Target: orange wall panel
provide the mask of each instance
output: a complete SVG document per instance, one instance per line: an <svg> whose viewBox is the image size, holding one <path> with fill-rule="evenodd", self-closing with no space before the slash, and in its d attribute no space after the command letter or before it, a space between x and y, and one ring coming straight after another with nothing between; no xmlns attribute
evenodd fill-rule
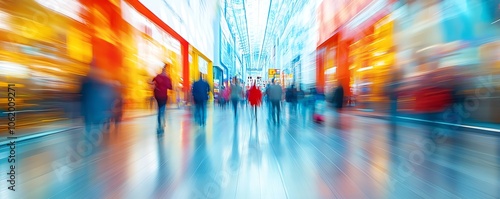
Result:
<svg viewBox="0 0 500 199"><path fill-rule="evenodd" d="M350 71L349 66L350 68L349 57L349 46L351 42L347 40L342 39L338 41L337 50L337 73L336 73L338 81L341 83L344 89L344 92L346 96L350 96L351 95L350 88ZM338 37L341 38L343 37Z"/></svg>
<svg viewBox="0 0 500 199"><path fill-rule="evenodd" d="M189 92L190 88L190 81L189 55L189 45L185 42L181 42L181 48L183 71L183 89L186 93Z"/></svg>
<svg viewBox="0 0 500 199"><path fill-rule="evenodd" d="M120 43L115 40L122 31L121 27L122 19L119 9L108 1L106 0L81 0L81 3L88 8L89 12L83 13L84 17L88 23L92 37L91 40L93 60L96 67L102 68L109 72L111 78L117 78L121 74L117 73L122 66L123 58Z"/></svg>

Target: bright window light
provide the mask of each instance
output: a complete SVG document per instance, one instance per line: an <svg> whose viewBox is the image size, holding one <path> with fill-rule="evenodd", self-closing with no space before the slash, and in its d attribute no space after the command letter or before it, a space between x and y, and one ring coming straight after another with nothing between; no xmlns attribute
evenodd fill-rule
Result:
<svg viewBox="0 0 500 199"><path fill-rule="evenodd" d="M12 76L20 78L27 77L29 72L29 70L27 67L16 63L4 61L0 61L0 67L3 69L0 71L0 75L8 76Z"/></svg>
<svg viewBox="0 0 500 199"><path fill-rule="evenodd" d="M360 72L364 71L369 70L374 68L371 66L367 66L369 67L364 67L357 70L359 72Z"/></svg>
<svg viewBox="0 0 500 199"><path fill-rule="evenodd" d="M84 7L78 0L34 0L39 4L52 10L59 13L71 18L82 23L86 22L81 18L80 14Z"/></svg>
<svg viewBox="0 0 500 199"><path fill-rule="evenodd" d="M9 14L0 10L0 29L7 30L11 30L9 21Z"/></svg>
<svg viewBox="0 0 500 199"><path fill-rule="evenodd" d="M333 67L331 68L326 70L325 73L325 74L329 75L337 73L336 72L337 67Z"/></svg>

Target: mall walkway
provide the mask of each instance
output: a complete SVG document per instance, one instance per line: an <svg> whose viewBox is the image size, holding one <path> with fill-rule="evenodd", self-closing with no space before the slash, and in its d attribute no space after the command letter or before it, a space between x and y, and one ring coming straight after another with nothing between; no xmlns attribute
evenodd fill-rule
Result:
<svg viewBox="0 0 500 199"><path fill-rule="evenodd" d="M447 130L400 122L396 129L390 130L385 120L345 115L341 121L331 121L324 125L318 125L302 118L306 113L296 117L288 115L280 127L268 122L265 112L260 110L260 119L252 122L248 112L241 112L239 119L233 118L230 110L221 110L217 107L209 110L207 126L201 127L194 125L188 112L174 109L168 113L167 129L164 136L156 136L155 116L143 117L126 121L117 129L113 129L97 141L83 142L82 128L17 143L16 193L9 191L7 181L2 180L0 198L176 198L250 198L419 198L500 198L500 141L499 136L465 132L454 132L431 134L426 132L443 132ZM8 172L8 149L2 146L0 157L0 167L2 174ZM91 155L83 157L78 153L92 150Z"/></svg>

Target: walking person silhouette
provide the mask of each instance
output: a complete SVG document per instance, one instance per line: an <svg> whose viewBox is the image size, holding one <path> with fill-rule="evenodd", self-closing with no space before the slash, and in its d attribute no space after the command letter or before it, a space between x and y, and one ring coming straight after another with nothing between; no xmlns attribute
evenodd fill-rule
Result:
<svg viewBox="0 0 500 199"><path fill-rule="evenodd" d="M168 74L166 72L169 65L170 64L165 64L163 68L162 67L162 72L155 77L152 81L151 84L155 84L154 95L158 105L158 113L157 118L158 126L157 130L159 135L160 134L164 132L163 131L165 126L165 112L166 106L168 99L168 93L167 95L168 90L172 90L172 83L170 77L166 75Z"/></svg>
<svg viewBox="0 0 500 199"><path fill-rule="evenodd" d="M206 124L206 108L207 102L209 98L210 87L209 83L204 80L202 76L203 75L200 75L200 79L193 84L192 89L192 95L194 100L195 106L195 120L198 124L202 126Z"/></svg>
<svg viewBox="0 0 500 199"><path fill-rule="evenodd" d="M261 105L262 101L262 93L255 83L254 83L252 87L249 90L248 95L248 99L250 104L254 109L254 115L256 121L257 119L257 108Z"/></svg>

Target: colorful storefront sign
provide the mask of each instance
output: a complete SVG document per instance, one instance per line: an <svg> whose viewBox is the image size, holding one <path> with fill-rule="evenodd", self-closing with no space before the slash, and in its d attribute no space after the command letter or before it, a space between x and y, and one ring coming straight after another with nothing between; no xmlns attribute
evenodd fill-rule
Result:
<svg viewBox="0 0 500 199"><path fill-rule="evenodd" d="M280 74L280 69L270 69L269 68L268 73L269 78L272 78L274 76L279 76Z"/></svg>

